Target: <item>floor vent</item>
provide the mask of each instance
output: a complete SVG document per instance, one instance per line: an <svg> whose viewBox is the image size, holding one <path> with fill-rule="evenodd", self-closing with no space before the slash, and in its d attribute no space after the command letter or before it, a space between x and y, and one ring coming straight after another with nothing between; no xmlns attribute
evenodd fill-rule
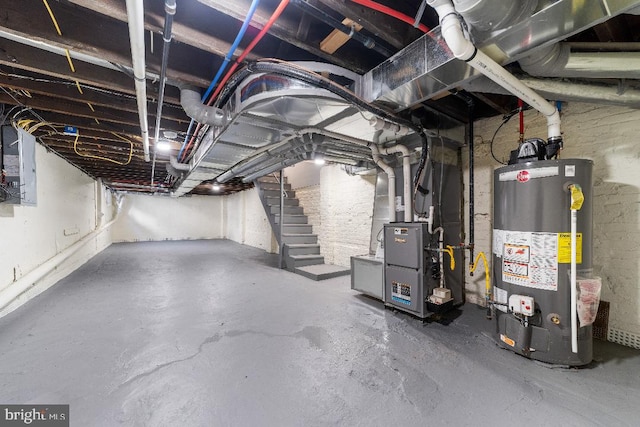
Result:
<svg viewBox="0 0 640 427"><path fill-rule="evenodd" d="M608 341L614 342L622 345L638 349L640 349L640 335L620 330L613 328L609 328L608 335Z"/></svg>

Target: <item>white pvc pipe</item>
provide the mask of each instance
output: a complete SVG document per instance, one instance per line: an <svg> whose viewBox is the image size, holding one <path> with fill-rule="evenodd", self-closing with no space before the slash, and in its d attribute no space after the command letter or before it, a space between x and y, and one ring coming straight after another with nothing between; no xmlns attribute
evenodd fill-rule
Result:
<svg viewBox="0 0 640 427"><path fill-rule="evenodd" d="M131 51L137 103L141 132L141 136L143 141L144 161L150 162L149 147L149 142L147 108L145 51L144 32L144 9L142 0L126 0L126 3Z"/></svg>
<svg viewBox="0 0 640 427"><path fill-rule="evenodd" d="M395 172L393 168L387 164L381 159L379 149L375 144L371 144L370 148L372 152L372 157L375 163L387 174L388 178L389 218L389 222L395 222L396 220L395 199L396 195L395 186Z"/></svg>
<svg viewBox="0 0 640 427"><path fill-rule="evenodd" d="M576 287L577 283L577 210L571 208L571 226L570 230L571 248L570 283L571 289L571 301L570 305L571 315L571 337L572 353L578 353L578 344L577 333L578 329L577 322L577 291Z"/></svg>
<svg viewBox="0 0 640 427"><path fill-rule="evenodd" d="M388 148L381 148L380 152L384 154L401 153L403 157L403 195L405 208L404 213L404 222L412 222L413 210L411 192L411 188L410 151L406 146L398 144Z"/></svg>
<svg viewBox="0 0 640 427"><path fill-rule="evenodd" d="M559 111L554 106L521 82L496 62L473 45L470 41L465 38L460 21L453 5L450 0L428 0L428 4L434 8L440 17L442 35L453 54L457 58L466 62L471 66L543 114L547 117L548 137L561 139Z"/></svg>

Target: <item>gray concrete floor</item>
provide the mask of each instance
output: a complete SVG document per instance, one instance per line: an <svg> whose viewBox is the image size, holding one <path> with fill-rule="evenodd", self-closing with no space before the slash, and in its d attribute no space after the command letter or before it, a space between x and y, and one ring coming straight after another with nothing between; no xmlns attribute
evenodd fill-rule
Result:
<svg viewBox="0 0 640 427"><path fill-rule="evenodd" d="M584 369L552 369L498 348L491 337L492 324L476 306L468 305L447 325L436 323L424 325L416 320L384 309L381 303L350 291L348 276L317 282L274 268L278 257L227 241L114 244L57 285L0 321L0 403L69 403L72 426L283 426L348 425L377 426L484 425L615 426L640 424L640 352L610 343L595 342L595 363Z"/></svg>

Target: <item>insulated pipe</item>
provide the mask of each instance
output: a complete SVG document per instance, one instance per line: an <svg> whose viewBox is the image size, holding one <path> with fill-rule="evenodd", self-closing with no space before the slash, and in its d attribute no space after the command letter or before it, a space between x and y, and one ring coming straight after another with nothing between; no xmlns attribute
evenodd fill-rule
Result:
<svg viewBox="0 0 640 427"><path fill-rule="evenodd" d="M126 0L126 6L128 18L128 23L131 51L138 111L141 131L141 136L143 141L144 161L150 162L147 108L146 81L145 49L144 34L144 13L143 2L138 0Z"/></svg>
<svg viewBox="0 0 640 427"><path fill-rule="evenodd" d="M490 79L506 89L515 96L522 99L528 104L545 115L547 119L548 137L548 142L562 143L562 136L560 130L560 116L555 106L547 101L512 75L487 55L475 47L470 41L465 38L459 18L450 0L427 0L429 5L434 8L440 17L442 35L453 54L457 58L464 61Z"/></svg>
<svg viewBox="0 0 640 427"><path fill-rule="evenodd" d="M223 110L219 108L203 105L201 99L199 91L195 88L187 86L180 87L180 99L181 105L188 116L197 122L202 124L220 127L226 124L228 120Z"/></svg>
<svg viewBox="0 0 640 427"><path fill-rule="evenodd" d="M412 222L412 216L413 210L411 192L411 175L410 152L406 146L399 144L388 148L380 148L379 151L383 154L401 153L403 161L403 194L405 207L404 214L404 222Z"/></svg>

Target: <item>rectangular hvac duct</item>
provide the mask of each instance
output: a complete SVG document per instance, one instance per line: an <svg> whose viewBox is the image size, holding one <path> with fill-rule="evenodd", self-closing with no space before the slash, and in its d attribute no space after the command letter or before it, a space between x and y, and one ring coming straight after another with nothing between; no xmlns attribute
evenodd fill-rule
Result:
<svg viewBox="0 0 640 427"><path fill-rule="evenodd" d="M465 63L454 58L442 37L440 27L437 27L367 73L363 76L360 96L369 102L374 101L385 104L398 111L403 110L474 79L481 75ZM472 30L473 41L479 48L497 62L503 65L517 60L536 48L556 43L618 15L640 6L640 0L596 0L588 2L578 2L574 0L560 0L551 4L545 1L545 6L530 17L504 30L487 33L477 33Z"/></svg>

